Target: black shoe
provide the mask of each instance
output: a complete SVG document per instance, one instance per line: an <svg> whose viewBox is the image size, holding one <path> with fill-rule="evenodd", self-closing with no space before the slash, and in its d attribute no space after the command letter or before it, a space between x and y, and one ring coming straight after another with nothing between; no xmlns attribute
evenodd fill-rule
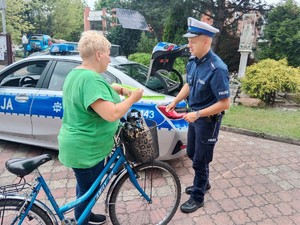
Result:
<svg viewBox="0 0 300 225"><path fill-rule="evenodd" d="M91 213L90 216L89 221L89 225L100 225L105 223L106 221L106 216L104 215Z"/></svg>
<svg viewBox="0 0 300 225"><path fill-rule="evenodd" d="M183 204L182 204L180 208L183 213L190 213L194 212L199 208L203 207L204 205L204 201L200 202L197 202L191 198L188 201Z"/></svg>
<svg viewBox="0 0 300 225"><path fill-rule="evenodd" d="M189 194L189 196L192 192L193 186L190 186L185 189L186 194ZM209 182L208 182L206 186L206 191L207 191L211 189L211 186Z"/></svg>

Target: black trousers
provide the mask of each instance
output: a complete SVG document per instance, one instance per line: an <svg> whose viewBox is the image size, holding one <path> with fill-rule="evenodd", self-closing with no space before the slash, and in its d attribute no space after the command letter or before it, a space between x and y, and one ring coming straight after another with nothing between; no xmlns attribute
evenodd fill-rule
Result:
<svg viewBox="0 0 300 225"><path fill-rule="evenodd" d="M221 123L222 115L218 115L218 118L210 118L206 117L204 118L200 118L193 123L190 123L188 129L187 148L187 152L188 156L193 162L193 167L195 174L191 196L195 201L200 202L204 201L205 188L207 183L209 179L209 164L213 159L213 153L215 145L218 139L218 136Z"/></svg>

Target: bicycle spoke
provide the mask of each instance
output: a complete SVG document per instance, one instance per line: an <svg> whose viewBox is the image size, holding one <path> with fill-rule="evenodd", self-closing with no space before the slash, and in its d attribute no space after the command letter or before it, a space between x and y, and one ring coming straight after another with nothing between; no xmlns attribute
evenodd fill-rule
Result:
<svg viewBox="0 0 300 225"><path fill-rule="evenodd" d="M139 192L131 182L128 174L123 177L117 185L111 196L109 208L112 223L118 225L127 225L132 224L137 225L166 224L173 216L179 204L181 191L179 179L172 169L164 163L160 162L156 162L152 165L142 165L136 169L138 175L137 181L146 194L152 198L150 204Z"/></svg>

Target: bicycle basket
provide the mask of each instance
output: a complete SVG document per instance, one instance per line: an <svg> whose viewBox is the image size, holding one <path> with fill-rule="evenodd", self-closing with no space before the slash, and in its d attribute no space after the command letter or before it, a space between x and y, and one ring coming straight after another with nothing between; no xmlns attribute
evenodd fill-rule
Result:
<svg viewBox="0 0 300 225"><path fill-rule="evenodd" d="M159 155L159 149L157 131L157 125L155 121L147 119L145 119L146 124L145 124L143 129L128 129L130 130L125 129L123 133L123 137L126 151L125 153L128 160L138 162L145 163L155 160Z"/></svg>

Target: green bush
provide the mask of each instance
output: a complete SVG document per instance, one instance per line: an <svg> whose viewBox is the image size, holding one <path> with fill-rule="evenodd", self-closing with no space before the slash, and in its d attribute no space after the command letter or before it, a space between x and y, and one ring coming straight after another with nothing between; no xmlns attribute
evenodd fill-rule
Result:
<svg viewBox="0 0 300 225"><path fill-rule="evenodd" d="M244 91L252 97L258 98L264 101L268 104L274 103L274 98L278 92L297 93L300 89L300 68L295 68L288 66L287 60L285 59L277 61L272 59L267 59L259 62L248 67L246 71L246 75L241 79L242 89Z"/></svg>
<svg viewBox="0 0 300 225"><path fill-rule="evenodd" d="M24 53L23 50L18 50L15 52L15 56L18 57L23 57Z"/></svg>
<svg viewBox="0 0 300 225"><path fill-rule="evenodd" d="M151 54L145 53L135 53L128 56L128 58L129 60L139 63L148 67L149 67L150 64Z"/></svg>
<svg viewBox="0 0 300 225"><path fill-rule="evenodd" d="M180 58L182 57L178 58L175 61L174 65L174 69L176 69L179 73L183 75L184 74L186 74L186 66L188 59L189 58Z"/></svg>

